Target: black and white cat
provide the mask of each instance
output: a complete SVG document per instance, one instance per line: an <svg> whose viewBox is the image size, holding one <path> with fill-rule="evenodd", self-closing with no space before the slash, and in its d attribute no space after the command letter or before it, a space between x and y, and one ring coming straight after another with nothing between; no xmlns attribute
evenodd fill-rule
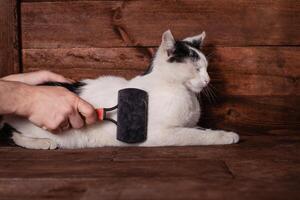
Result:
<svg viewBox="0 0 300 200"><path fill-rule="evenodd" d="M138 88L147 91L149 96L148 127L148 136L145 142L133 145L142 146L168 146L201 145L232 144L239 142L239 137L237 133L220 130L200 129L196 127L198 121L200 117L200 106L196 95L209 83L210 79L207 70L208 63L204 55L200 52L199 48L205 37L205 33L193 37L189 37L181 41L175 41L169 29L163 34L161 44L157 51L150 68L146 74L142 76L138 76L130 80L126 80L123 78L111 76L103 76L94 80L88 79L82 81L78 95L96 108L101 107L111 107L117 104L117 97L119 89L128 88ZM15 116L5 116L4 121L16 130L12 132L11 139L18 145L27 148L35 149L78 148L112 146L125 146L130 144L122 143L116 139L116 125L110 122L100 122L90 126L77 130L73 129L56 135L36 126L25 119ZM112 112L111 118L116 119L116 112Z"/></svg>

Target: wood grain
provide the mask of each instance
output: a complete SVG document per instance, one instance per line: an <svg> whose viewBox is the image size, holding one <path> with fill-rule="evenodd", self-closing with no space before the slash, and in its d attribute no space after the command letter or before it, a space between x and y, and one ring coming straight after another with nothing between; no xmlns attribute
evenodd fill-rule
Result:
<svg viewBox="0 0 300 200"><path fill-rule="evenodd" d="M71 49L29 49L23 50L23 55L24 71L34 71L42 69L51 70L76 79L87 78L95 78L101 75L116 75L128 78L128 79L139 74L146 69L150 62L149 58L145 53L145 49L127 48L98 48L94 49L90 48L75 48Z"/></svg>
<svg viewBox="0 0 300 200"><path fill-rule="evenodd" d="M199 197L206 199L247 199L296 199L299 195L299 150L300 141L299 135L289 136L284 135L274 136L261 135L257 136L242 136L243 141L239 144L219 146L183 147L144 148L135 147L113 148L103 148L78 150L40 151L11 147L0 147L0 178L0 196L4 199L98 199L100 195L102 199L199 199ZM111 157L111 161L102 159L102 154ZM59 159L56 160L55 153Z"/></svg>
<svg viewBox="0 0 300 200"><path fill-rule="evenodd" d="M233 0L227 1L214 1L204 0L199 2L195 0L183 1L173 1L169 0L167 1L127 1L123 3L122 1L93 1L53 2L49 3L41 2L30 3L26 2L22 3L23 48L64 48L87 47L115 47L132 45L122 40L116 28L121 27L130 37L134 41L134 45L151 46L156 46L160 41L161 35L166 29L171 29L176 37L181 38L199 33L204 30L208 33L206 45L229 46L270 45L300 45L300 13L294 11L300 9L300 2L295 0L281 0L245 1L241 0L237 1Z"/></svg>
<svg viewBox="0 0 300 200"><path fill-rule="evenodd" d="M19 48L18 31L18 17L17 15L18 5L17 1L13 0L2 0L0 3L0 77L10 74L19 72L20 70Z"/></svg>
<svg viewBox="0 0 300 200"><path fill-rule="evenodd" d="M283 130L294 130L295 135L300 128L300 110L299 106L300 100L300 96L224 96L220 96L215 103L209 103L206 97L206 102L202 103L202 116L200 120L200 125L209 128L213 128L231 130L242 133L256 134L263 133L275 134Z"/></svg>
<svg viewBox="0 0 300 200"><path fill-rule="evenodd" d="M19 162L11 161L7 160L6 162L0 162L0 177L3 178L66 178L70 177L77 178L89 178L112 177L158 177L172 177L176 176L180 178L187 177L208 177L212 178L215 177L232 179L231 175L227 171L226 167L222 161L193 160L184 162L185 163L179 164L176 160L168 161L158 161L154 163L150 161L126 162L96 161L91 162L89 161L74 161L58 160L53 162L38 160L34 161L34 160ZM27 169L23 171L19 171L20 168ZM188 168L191 170L186 170Z"/></svg>
<svg viewBox="0 0 300 200"><path fill-rule="evenodd" d="M98 200L100 195L102 199L118 199L122 200L143 199L147 199L186 200L184 199L198 200L200 196L203 199L224 199L224 197L234 200L244 199L249 200L255 199L260 200L270 199L275 200L283 200L287 197L291 199L297 199L300 191L296 188L299 186L299 178L297 174L298 170L293 167L293 171L286 175L273 180L268 179L254 180L242 178L238 178L234 180L229 180L215 179L213 182L206 179L188 178L183 179L177 178L158 178L152 177L147 179L143 178L128 178L92 179L75 179L71 178L57 179L0 179L0 195L5 199L81 199ZM254 164L259 168L263 163L259 162ZM268 173L276 172L267 167Z"/></svg>

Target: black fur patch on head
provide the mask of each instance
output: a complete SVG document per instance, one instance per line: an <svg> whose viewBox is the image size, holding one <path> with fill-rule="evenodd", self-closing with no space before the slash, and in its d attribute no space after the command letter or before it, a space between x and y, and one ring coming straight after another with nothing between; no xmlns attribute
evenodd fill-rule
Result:
<svg viewBox="0 0 300 200"><path fill-rule="evenodd" d="M78 95L80 94L80 91L81 87L85 86L86 84L82 82L69 83L57 82L47 82L39 85L46 86L58 86L63 87L74 93Z"/></svg>
<svg viewBox="0 0 300 200"><path fill-rule="evenodd" d="M193 50L189 48L190 44L190 42L182 41L176 41L174 47L174 49L172 53L170 59L169 57L168 62L172 62L170 63L176 62L180 63L184 62L187 58L192 58L190 59L196 60L200 59L199 55Z"/></svg>
<svg viewBox="0 0 300 200"><path fill-rule="evenodd" d="M194 48L199 49L200 49L202 41L196 40L191 41L193 42L186 41L182 41L184 42L188 45Z"/></svg>

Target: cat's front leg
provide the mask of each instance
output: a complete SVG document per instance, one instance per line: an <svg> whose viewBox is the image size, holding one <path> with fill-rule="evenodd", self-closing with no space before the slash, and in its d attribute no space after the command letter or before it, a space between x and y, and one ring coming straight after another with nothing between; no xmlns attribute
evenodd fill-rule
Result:
<svg viewBox="0 0 300 200"><path fill-rule="evenodd" d="M233 132L230 132L219 130L202 129L194 128L175 127L173 128L165 128L160 130L158 134L157 129L152 137L149 137L149 141L146 142L145 146L178 146L199 145L212 145L233 144L239 142L239 135Z"/></svg>

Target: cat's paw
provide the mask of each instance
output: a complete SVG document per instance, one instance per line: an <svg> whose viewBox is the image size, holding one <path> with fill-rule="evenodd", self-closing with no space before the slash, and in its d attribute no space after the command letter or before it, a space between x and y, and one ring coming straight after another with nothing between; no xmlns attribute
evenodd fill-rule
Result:
<svg viewBox="0 0 300 200"><path fill-rule="evenodd" d="M48 149L52 150L53 149L57 149L58 148L57 143L51 140L50 143L49 148Z"/></svg>
<svg viewBox="0 0 300 200"><path fill-rule="evenodd" d="M52 150L57 148L57 143L50 139L39 139L38 144L36 147L37 147L37 149Z"/></svg>
<svg viewBox="0 0 300 200"><path fill-rule="evenodd" d="M215 142L217 143L215 144L233 144L238 143L239 139L239 135L233 132L221 131L217 131L218 137L217 137Z"/></svg>

